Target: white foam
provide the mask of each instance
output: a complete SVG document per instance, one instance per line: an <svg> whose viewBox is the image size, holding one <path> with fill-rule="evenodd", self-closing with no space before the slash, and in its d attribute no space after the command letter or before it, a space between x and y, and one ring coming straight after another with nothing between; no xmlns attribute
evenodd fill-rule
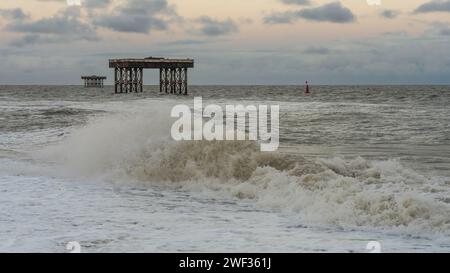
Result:
<svg viewBox="0 0 450 273"><path fill-rule="evenodd" d="M168 106L160 105L146 112L119 114L97 118L89 122L85 127L75 130L68 139L61 144L42 153L46 159L60 163L70 174L81 176L106 176L112 180L123 180L127 177L147 183L198 191L212 191L218 194L253 200L263 208L290 213L309 223L345 227L354 227L375 228L422 234L427 233L448 234L450 230L450 205L439 200L450 192L435 179L421 175L403 166L400 162L393 160L375 162L359 158L352 160L346 160L339 158L310 161L299 156L261 153L255 144L250 142L184 142L176 143L171 141L169 132L171 124L167 118Z"/></svg>

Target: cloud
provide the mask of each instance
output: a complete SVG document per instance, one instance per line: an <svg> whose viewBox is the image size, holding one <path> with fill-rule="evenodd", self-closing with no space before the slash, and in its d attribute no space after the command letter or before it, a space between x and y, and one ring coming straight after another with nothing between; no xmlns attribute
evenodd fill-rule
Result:
<svg viewBox="0 0 450 273"><path fill-rule="evenodd" d="M199 24L200 26L198 30L201 34L208 36L218 36L230 34L239 31L239 29L235 22L233 20L229 19L222 21L216 20L211 18L207 16L203 16L195 20L195 23Z"/></svg>
<svg viewBox="0 0 450 273"><path fill-rule="evenodd" d="M440 37L444 36L445 38L449 36L450 36L450 26L448 23L440 22L433 22L430 26L424 33L424 38L433 38Z"/></svg>
<svg viewBox="0 0 450 273"><path fill-rule="evenodd" d="M440 34L443 36L450 36L450 28L445 28L447 29L441 29Z"/></svg>
<svg viewBox="0 0 450 273"><path fill-rule="evenodd" d="M23 47L39 43L42 43L51 42L44 38L40 35L34 34L28 34L30 35L26 35L18 39L12 41L10 44L11 45L15 47Z"/></svg>
<svg viewBox="0 0 450 273"><path fill-rule="evenodd" d="M420 13L439 12L450 12L450 0L440 1L434 0L423 4L417 8L416 9L414 12L415 13Z"/></svg>
<svg viewBox="0 0 450 273"><path fill-rule="evenodd" d="M137 33L148 34L152 30L167 30L168 26L167 22L161 19L151 17L143 15L127 16L128 15L120 14L122 15L109 16L105 16L95 21L96 25L110 29L119 32Z"/></svg>
<svg viewBox="0 0 450 273"><path fill-rule="evenodd" d="M281 24L292 23L297 20L302 19L313 21L323 22L342 23L350 23L355 21L356 17L351 10L343 6L342 6L340 2L333 2L319 7L303 9L304 10L274 13L264 18L264 22L267 24Z"/></svg>
<svg viewBox="0 0 450 273"><path fill-rule="evenodd" d="M392 10L383 10L380 14L381 17L389 19L393 19L397 17L400 13L398 11Z"/></svg>
<svg viewBox="0 0 450 273"><path fill-rule="evenodd" d="M157 45L164 46L195 46L200 45L207 44L211 41L204 40L186 39L184 40L177 40L169 42L160 43Z"/></svg>
<svg viewBox="0 0 450 273"><path fill-rule="evenodd" d="M338 23L347 23L355 21L355 16L350 9L344 7L338 2L326 4L320 7L314 8L306 9L299 11L298 16L308 20L317 21L324 21Z"/></svg>
<svg viewBox="0 0 450 273"><path fill-rule="evenodd" d="M74 34L81 34L90 33L93 29L87 24L82 23L79 19L75 17L71 17L61 16L57 15L52 17L44 18L36 21L28 22L20 22L11 24L6 27L6 29L13 32L49 34L65 34L69 33Z"/></svg>
<svg viewBox="0 0 450 273"><path fill-rule="evenodd" d="M85 0L84 4L86 7L95 8L103 8L107 6L111 3L111 0Z"/></svg>
<svg viewBox="0 0 450 273"><path fill-rule="evenodd" d="M56 2L65 3L69 5L72 3L81 2L81 5L88 8L104 8L106 7L114 1L115 0L77 0L79 1L71 0L73 1L67 0L38 0L36 1L43 2Z"/></svg>
<svg viewBox="0 0 450 273"><path fill-rule="evenodd" d="M303 53L308 54L322 55L326 55L331 53L331 50L329 48L323 47L309 47L303 51Z"/></svg>
<svg viewBox="0 0 450 273"><path fill-rule="evenodd" d="M299 19L299 18L296 13L291 11L286 11L288 12L275 12L268 16L264 17L265 18L263 20L265 24L290 24Z"/></svg>
<svg viewBox="0 0 450 273"><path fill-rule="evenodd" d="M52 43L69 41L84 40L93 41L98 39L95 29L91 25L80 20L80 12L79 8L73 7L69 7L58 14L50 17L46 17L38 20L32 21L25 20L12 22L5 27L7 31L26 34L26 35L12 42L11 45L16 46L24 46L39 43L47 43L52 42Z"/></svg>
<svg viewBox="0 0 450 273"><path fill-rule="evenodd" d="M16 20L20 20L27 19L29 16L23 12L23 10L19 8L14 8L16 9L0 9L0 17L3 17L9 19Z"/></svg>
<svg viewBox="0 0 450 273"><path fill-rule="evenodd" d="M168 4L166 0L130 0L126 3L118 7L113 11L112 15L108 14L102 14L99 18L94 20L95 25L110 29L114 31L120 32L139 33L146 34L153 30L167 30L169 23L167 17L175 17L177 16L175 12Z"/></svg>

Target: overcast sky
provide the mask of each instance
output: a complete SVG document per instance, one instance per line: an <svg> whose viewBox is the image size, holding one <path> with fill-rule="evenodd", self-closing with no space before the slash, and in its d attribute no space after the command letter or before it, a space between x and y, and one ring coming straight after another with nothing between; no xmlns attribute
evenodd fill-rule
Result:
<svg viewBox="0 0 450 273"><path fill-rule="evenodd" d="M108 76L110 84L113 73L108 67L108 58L157 56L195 58L196 66L191 72L190 81L194 84L300 84L307 80L319 84L450 84L450 0L381 0L381 5L368 5L378 0L129 0L80 0L55 0L0 0L0 84L81 84L80 75L85 74L99 74ZM145 84L157 84L158 72L146 71Z"/></svg>

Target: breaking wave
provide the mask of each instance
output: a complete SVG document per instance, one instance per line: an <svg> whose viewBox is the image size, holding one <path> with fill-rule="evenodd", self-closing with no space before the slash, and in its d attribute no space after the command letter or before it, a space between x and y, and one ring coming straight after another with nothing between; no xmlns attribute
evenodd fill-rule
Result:
<svg viewBox="0 0 450 273"><path fill-rule="evenodd" d="M48 150L44 154L49 158L62 164L73 174L88 176L102 176L115 181L135 180L151 185L161 185L195 191L206 191L253 201L263 208L293 214L310 224L329 225L346 228L357 227L377 228L390 230L397 229L411 233L448 234L450 229L450 206L447 196L450 182L425 176L405 167L398 160L370 161L360 157L349 160L338 158L312 160L286 152L261 153L256 142L240 141L208 142L204 141L174 142L170 140L170 121L162 118L155 118L156 114L138 115L128 113L94 119L85 126L75 130L59 145Z"/></svg>

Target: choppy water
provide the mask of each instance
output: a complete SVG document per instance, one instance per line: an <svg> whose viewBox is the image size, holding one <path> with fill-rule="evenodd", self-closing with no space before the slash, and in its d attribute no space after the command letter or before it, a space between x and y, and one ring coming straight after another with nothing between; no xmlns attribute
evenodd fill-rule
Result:
<svg viewBox="0 0 450 273"><path fill-rule="evenodd" d="M112 88L89 89L73 86L2 86L0 90L0 251L64 252L67 241L80 241L84 251L93 252L189 251L342 252L363 252L368 241L380 240L384 251L429 252L448 252L450 248L450 88L445 86L314 86L312 96L304 96L301 87L287 86L213 86L191 87L191 96L185 97L159 95L156 87L147 87L144 94L112 95ZM281 150L272 154L260 153L255 143L241 142L210 143L206 142L176 143L170 140L170 128L173 121L169 115L172 106L179 103L192 104L193 96L202 96L205 104L280 104Z"/></svg>

